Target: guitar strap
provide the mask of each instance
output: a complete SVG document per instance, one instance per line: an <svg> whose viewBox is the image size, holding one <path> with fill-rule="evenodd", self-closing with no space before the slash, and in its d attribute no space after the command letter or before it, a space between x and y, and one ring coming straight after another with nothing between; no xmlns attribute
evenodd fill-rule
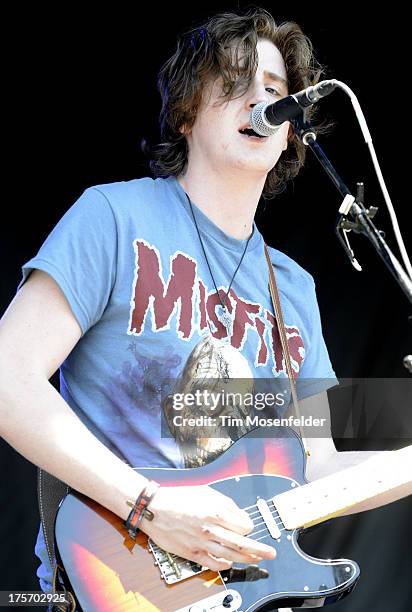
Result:
<svg viewBox="0 0 412 612"><path fill-rule="evenodd" d="M58 508L61 501L69 491L69 486L44 470L38 468L37 475L37 490L39 510L44 538L48 556L53 569L55 564L54 529L54 524Z"/></svg>
<svg viewBox="0 0 412 612"><path fill-rule="evenodd" d="M269 287L281 342L288 378L290 382L292 402L294 410L296 416L300 419L300 413L296 387L296 383L291 364L291 359L285 326L281 306L279 294L272 263L270 257L266 243L264 245L265 255L269 271ZM301 439L307 455L309 455L309 453L304 435L303 435L301 427L299 427Z"/></svg>

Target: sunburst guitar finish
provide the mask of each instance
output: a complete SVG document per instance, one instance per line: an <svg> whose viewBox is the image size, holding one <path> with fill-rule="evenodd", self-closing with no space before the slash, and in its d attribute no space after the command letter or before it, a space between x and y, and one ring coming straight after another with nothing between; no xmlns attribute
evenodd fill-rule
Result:
<svg viewBox="0 0 412 612"><path fill-rule="evenodd" d="M298 548L299 529L286 529L272 497L305 485L305 456L300 439L290 429L279 429L275 437L268 438L265 431L257 429L243 436L218 458L211 463L197 468L185 469L141 468L139 472L165 486L181 486L208 485L230 497L252 517L255 527L248 536L275 547L277 551L276 559L263 561L254 566L237 563L229 570L216 573L160 549L141 532L135 541L130 538L121 519L95 502L77 493L71 493L63 500L56 519L55 532L56 553L65 585L75 596L78 610L89 612L130 612L135 611L160 612L207 612L275 610L279 607L319 607L340 599L352 590L359 578L359 568L355 562L346 559L324 560L311 557Z"/></svg>

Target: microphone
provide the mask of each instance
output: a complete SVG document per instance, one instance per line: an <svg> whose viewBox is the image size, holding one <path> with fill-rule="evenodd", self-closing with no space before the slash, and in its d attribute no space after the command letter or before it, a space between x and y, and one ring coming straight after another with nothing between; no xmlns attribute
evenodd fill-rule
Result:
<svg viewBox="0 0 412 612"><path fill-rule="evenodd" d="M270 104L263 102L256 104L251 111L250 120L252 129L258 134L262 136L270 136L275 134L281 124L295 118L306 108L312 105L322 98L330 94L337 87L337 81L335 79L322 81L295 94L287 96L277 102Z"/></svg>

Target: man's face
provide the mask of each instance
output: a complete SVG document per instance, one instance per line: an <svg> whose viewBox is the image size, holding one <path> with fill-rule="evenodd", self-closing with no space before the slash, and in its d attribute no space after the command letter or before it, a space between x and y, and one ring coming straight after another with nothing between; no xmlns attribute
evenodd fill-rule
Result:
<svg viewBox="0 0 412 612"><path fill-rule="evenodd" d="M221 79L214 81L205 92L202 104L190 133L186 135L189 146L189 164L202 161L218 172L226 172L231 169L243 170L259 176L266 175L277 162L281 154L287 147L288 122L284 123L274 135L266 138L260 138L241 133L244 128L250 127L250 113L253 106L260 102L272 103L288 95L286 68L282 57L276 46L270 41L262 39L257 43L258 63L257 71L249 88L241 97L221 103Z"/></svg>

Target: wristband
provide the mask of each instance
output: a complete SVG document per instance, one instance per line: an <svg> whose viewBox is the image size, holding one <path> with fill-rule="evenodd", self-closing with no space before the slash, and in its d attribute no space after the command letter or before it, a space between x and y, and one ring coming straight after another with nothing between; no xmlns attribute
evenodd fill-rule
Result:
<svg viewBox="0 0 412 612"><path fill-rule="evenodd" d="M126 528L131 538L135 539L138 529L143 517L150 521L154 518L153 512L150 511L147 507L160 485L156 482L150 479L148 483L144 488L137 498L135 502L127 502L133 506L125 523Z"/></svg>

